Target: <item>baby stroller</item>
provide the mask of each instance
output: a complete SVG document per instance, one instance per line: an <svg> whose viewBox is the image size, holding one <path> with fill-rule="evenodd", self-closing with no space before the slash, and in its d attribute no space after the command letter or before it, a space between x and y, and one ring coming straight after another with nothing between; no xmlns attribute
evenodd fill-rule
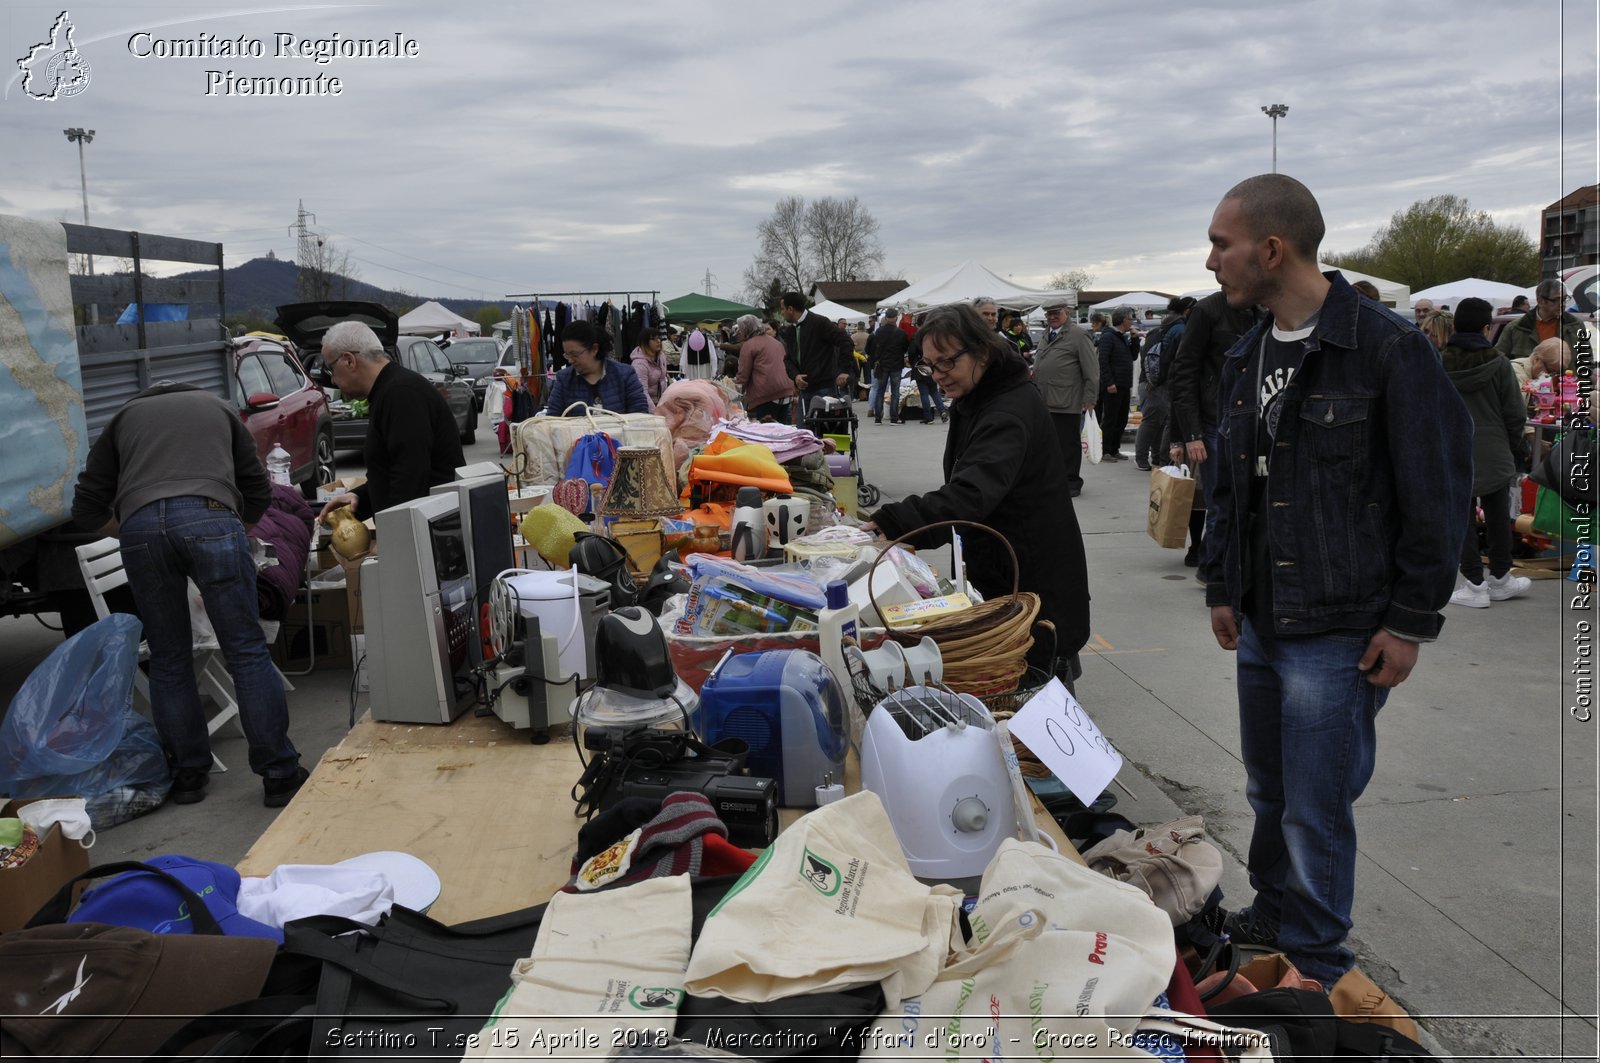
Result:
<svg viewBox="0 0 1600 1063"><path fill-rule="evenodd" d="M859 443L859 422L851 403L846 398L818 396L812 399L810 408L806 412L804 427L820 438L833 437L839 452L830 463L830 472L836 476L844 475L857 477L857 497L859 504L871 507L881 499L879 490L865 481L860 462Z"/></svg>

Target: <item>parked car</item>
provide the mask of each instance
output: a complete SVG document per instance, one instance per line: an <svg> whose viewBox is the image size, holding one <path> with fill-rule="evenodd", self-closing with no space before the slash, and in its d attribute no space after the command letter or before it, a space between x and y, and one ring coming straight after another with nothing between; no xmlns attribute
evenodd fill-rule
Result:
<svg viewBox="0 0 1600 1063"><path fill-rule="evenodd" d="M291 478L308 498L314 498L319 485L335 479L335 431L329 403L320 386L309 378L287 345L268 339L248 337L234 341L236 390L242 420L251 434L263 463L276 444L281 444L291 457Z"/></svg>
<svg viewBox="0 0 1600 1063"><path fill-rule="evenodd" d="M491 337L461 337L450 341L442 349L457 375L470 381L477 401L481 402L490 378L500 358L502 348L500 343Z"/></svg>
<svg viewBox="0 0 1600 1063"><path fill-rule="evenodd" d="M280 305L275 325L301 348L308 374L326 389L332 389L331 376L322 358L321 341L327 330L342 320L359 320L373 329L389 356L432 381L445 399L457 423L462 443L474 443L479 412L471 383L456 373L443 351L431 339L398 335L398 317L384 306L368 302L326 301ZM331 392L335 447L352 450L364 446L369 421L365 400L345 400L336 390Z"/></svg>

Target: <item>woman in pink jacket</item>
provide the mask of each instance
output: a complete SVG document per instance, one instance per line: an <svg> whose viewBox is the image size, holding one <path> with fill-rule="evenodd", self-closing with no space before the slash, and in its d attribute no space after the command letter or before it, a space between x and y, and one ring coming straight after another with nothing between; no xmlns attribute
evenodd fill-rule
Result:
<svg viewBox="0 0 1600 1063"><path fill-rule="evenodd" d="M663 351L662 337L657 333L651 331L641 338L639 345L631 352L630 362L644 389L649 412L653 413L667 382L667 366Z"/></svg>

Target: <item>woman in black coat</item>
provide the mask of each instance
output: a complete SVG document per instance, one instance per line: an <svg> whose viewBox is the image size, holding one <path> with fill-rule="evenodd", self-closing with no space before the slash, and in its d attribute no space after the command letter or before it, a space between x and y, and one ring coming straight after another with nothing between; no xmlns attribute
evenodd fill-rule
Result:
<svg viewBox="0 0 1600 1063"><path fill-rule="evenodd" d="M943 466L946 483L939 489L878 508L869 527L892 539L932 522L960 519L984 523L1004 536L1017 555L1020 589L1040 596L1042 617L1055 622L1057 659L1052 670L1069 681L1076 673L1076 654L1089 638L1089 596L1083 543L1051 417L1017 349L991 330L970 306L956 305L933 310L915 337L923 354L917 370L931 376L952 404ZM1004 546L989 535L970 529L962 536L968 579L988 600L1010 594L1012 565ZM913 545L930 548L950 541L950 529L945 527L916 538ZM1046 664L1030 654L1031 663Z"/></svg>

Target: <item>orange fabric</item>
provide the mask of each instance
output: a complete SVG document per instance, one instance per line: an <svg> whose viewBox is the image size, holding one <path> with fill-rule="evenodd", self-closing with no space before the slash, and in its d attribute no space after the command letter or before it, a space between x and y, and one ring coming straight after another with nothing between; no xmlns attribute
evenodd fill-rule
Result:
<svg viewBox="0 0 1600 1063"><path fill-rule="evenodd" d="M685 510L677 519L689 522L696 525L707 524L714 524L725 530L731 530L733 506L719 503L707 502L695 508Z"/></svg>
<svg viewBox="0 0 1600 1063"><path fill-rule="evenodd" d="M1553 338L1559 335L1561 320L1559 316L1546 320L1540 319L1536 313L1535 318L1535 329L1537 337L1540 342Z"/></svg>
<svg viewBox="0 0 1600 1063"><path fill-rule="evenodd" d="M688 478L691 483L696 480L753 486L775 493L789 493L793 489L786 472L778 462L770 449L760 444L746 443L725 432L713 439L704 452L691 459ZM686 486L684 496L689 494Z"/></svg>

